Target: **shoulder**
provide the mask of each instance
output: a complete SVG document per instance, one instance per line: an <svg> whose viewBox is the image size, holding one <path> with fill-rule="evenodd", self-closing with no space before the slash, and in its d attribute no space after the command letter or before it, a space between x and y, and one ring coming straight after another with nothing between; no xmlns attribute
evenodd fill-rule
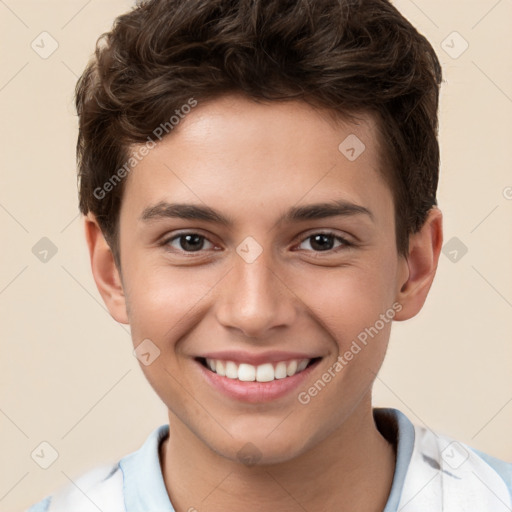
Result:
<svg viewBox="0 0 512 512"><path fill-rule="evenodd" d="M54 493L29 508L26 512L96 512L100 510L111 512L125 512L123 493L123 477L119 464L115 464L92 469L73 481L66 484Z"/></svg>
<svg viewBox="0 0 512 512"><path fill-rule="evenodd" d="M425 501L425 505L441 504L451 510L491 510L495 511L508 510L512 507L512 464L490 456L448 436L437 434L421 426L414 425L415 433L414 448L406 481L404 499L411 499L411 506L421 509L418 505ZM428 484L428 492L422 492L413 499L412 497Z"/></svg>
<svg viewBox="0 0 512 512"><path fill-rule="evenodd" d="M461 441L458 441L446 435L436 435L432 432L424 428L416 425L415 430L418 441L418 445L426 448L435 444L445 470L450 470L455 471L467 464L475 474L479 475L484 472L494 476L498 476L505 484L512 496L512 463L499 459L476 449Z"/></svg>
<svg viewBox="0 0 512 512"><path fill-rule="evenodd" d="M512 463L510 463L494 457L474 448L469 447L475 454L489 465L503 480L507 486L511 495L512 495Z"/></svg>
<svg viewBox="0 0 512 512"><path fill-rule="evenodd" d="M126 512L127 506L135 506L139 509L150 510L172 510L161 471L159 459L159 447L162 440L169 434L169 424L163 424L152 431L139 449L123 457L115 463L97 467L91 470L67 483L53 494L45 498L24 512L104 512Z"/></svg>

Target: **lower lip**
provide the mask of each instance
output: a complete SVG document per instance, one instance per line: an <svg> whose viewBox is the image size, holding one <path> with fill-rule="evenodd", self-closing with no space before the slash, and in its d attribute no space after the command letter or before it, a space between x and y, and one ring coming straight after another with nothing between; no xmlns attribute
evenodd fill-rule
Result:
<svg viewBox="0 0 512 512"><path fill-rule="evenodd" d="M275 379L269 382L255 382L257 381L246 382L221 376L203 366L200 362L194 361L199 367L202 374L208 383L221 392L231 398L250 403L263 403L278 399L290 393L298 388L308 377L321 360L318 360L304 370L292 376L281 379Z"/></svg>

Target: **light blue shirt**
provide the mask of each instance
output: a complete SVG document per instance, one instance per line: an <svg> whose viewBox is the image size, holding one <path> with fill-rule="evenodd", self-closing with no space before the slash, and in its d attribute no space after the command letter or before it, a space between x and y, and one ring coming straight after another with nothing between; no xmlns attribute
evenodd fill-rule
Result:
<svg viewBox="0 0 512 512"><path fill-rule="evenodd" d="M512 510L509 506L512 502L512 465L444 436L439 436L412 424L408 418L398 410L389 408L374 408L374 418L378 429L396 448L396 465L391 490L384 512L395 512L399 510L428 510L438 512L442 509L429 507L441 506L444 511L498 512ZM152 431L140 449L122 458L118 463L94 473L90 472L75 482L82 489L78 493L75 486L69 486L33 505L27 512L87 512L100 509L104 512L174 512L164 481L159 460L159 446L168 435L170 425L164 424ZM473 465L466 464L466 472L462 473L456 465L464 466L461 452ZM421 499L411 503L408 495L423 498L424 508L420 505ZM486 508L471 508L477 501ZM479 479L474 481L467 481L473 474ZM92 489L89 496L84 497L88 489ZM108 495L108 501L100 501ZM61 498L68 492L67 498ZM451 463L449 457L456 461ZM483 483L480 490L479 481Z"/></svg>

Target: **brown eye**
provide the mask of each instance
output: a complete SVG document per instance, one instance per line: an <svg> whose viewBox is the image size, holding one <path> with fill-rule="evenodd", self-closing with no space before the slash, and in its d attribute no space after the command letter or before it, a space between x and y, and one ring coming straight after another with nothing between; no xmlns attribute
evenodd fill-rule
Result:
<svg viewBox="0 0 512 512"><path fill-rule="evenodd" d="M301 246L304 242L309 241L310 249L316 252L324 252L334 250L344 246L349 246L351 245L348 241L341 237L335 235L331 233L316 233L309 236L301 243ZM335 248L335 241L342 242L337 246Z"/></svg>
<svg viewBox="0 0 512 512"><path fill-rule="evenodd" d="M209 243L213 248L213 245L203 236L196 233L185 233L178 235L171 238L165 242L165 245L182 252L196 252L204 249L205 242ZM176 241L177 245L173 245Z"/></svg>

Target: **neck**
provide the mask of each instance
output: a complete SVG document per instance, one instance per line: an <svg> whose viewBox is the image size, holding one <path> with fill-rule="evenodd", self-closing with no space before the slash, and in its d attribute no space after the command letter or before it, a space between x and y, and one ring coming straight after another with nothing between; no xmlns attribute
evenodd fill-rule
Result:
<svg viewBox="0 0 512 512"><path fill-rule="evenodd" d="M166 488L176 512L196 511L203 512L217 512L225 510L244 510L248 512L274 511L278 505L281 512L299 512L305 510L309 512L375 512L384 510L391 487L395 466L395 454L393 446L380 434L374 423L369 396L343 425L309 451L291 460L279 464L247 466L219 455L208 447L174 416L170 416L170 434L161 447L161 464Z"/></svg>

